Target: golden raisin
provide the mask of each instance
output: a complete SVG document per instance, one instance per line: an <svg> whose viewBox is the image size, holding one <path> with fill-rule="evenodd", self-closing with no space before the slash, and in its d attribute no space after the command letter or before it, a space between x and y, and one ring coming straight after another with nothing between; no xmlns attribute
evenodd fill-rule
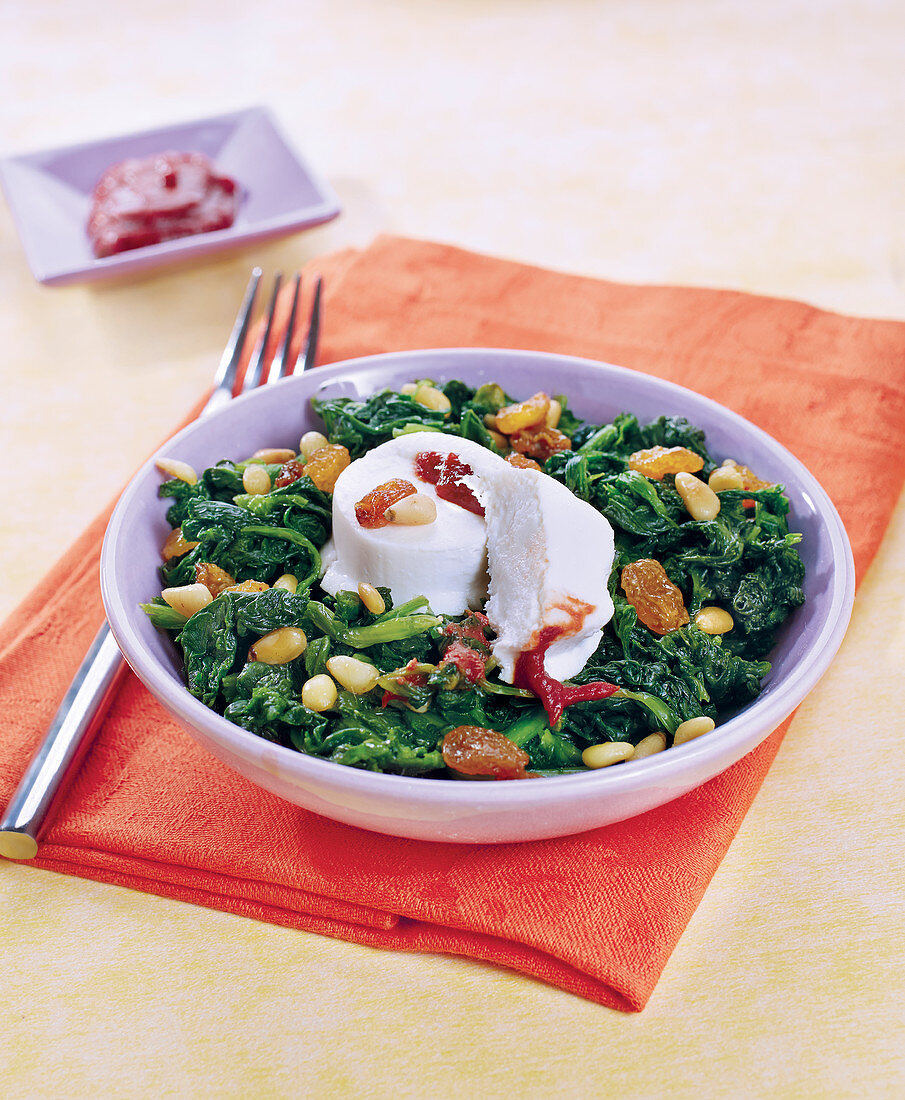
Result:
<svg viewBox="0 0 905 1100"><path fill-rule="evenodd" d="M496 414L495 429L507 435L531 426L543 424L550 408L550 397L545 393L539 392L524 401L503 407Z"/></svg>
<svg viewBox="0 0 905 1100"><path fill-rule="evenodd" d="M750 491L756 491L772 487L774 483L763 480L756 475L747 467L742 465L736 464L735 468L741 473L743 480L743 489Z"/></svg>
<svg viewBox="0 0 905 1100"><path fill-rule="evenodd" d="M671 581L661 563L652 559L643 559L624 566L621 576L621 584L628 601L635 610L640 621L653 632L664 635L688 623L689 619L681 591Z"/></svg>
<svg viewBox="0 0 905 1100"><path fill-rule="evenodd" d="M336 481L342 472L351 462L350 454L345 446L337 444L330 444L315 451L304 467L304 472L314 483L317 488L325 492L332 492L335 486Z"/></svg>
<svg viewBox="0 0 905 1100"><path fill-rule="evenodd" d="M388 525L390 521L385 516L386 510L406 497L416 494L416 487L406 480L397 478L388 481L374 488L355 504L356 518L360 526L367 528L380 528Z"/></svg>
<svg viewBox="0 0 905 1100"><path fill-rule="evenodd" d="M195 583L203 584L210 592L214 599L225 590L236 584L235 578L219 566L209 562L200 562L195 565Z"/></svg>
<svg viewBox="0 0 905 1100"><path fill-rule="evenodd" d="M510 438L510 444L515 451L526 455L542 463L554 454L562 451L571 450L571 440L557 429L541 425L517 431Z"/></svg>
<svg viewBox="0 0 905 1100"><path fill-rule="evenodd" d="M756 475L747 467L727 458L719 469L729 468L737 472L742 478L741 488L750 491L755 491L772 487L774 483L764 481ZM745 499L741 502L745 508L753 508L756 503L753 499Z"/></svg>
<svg viewBox="0 0 905 1100"><path fill-rule="evenodd" d="M222 591L227 592L232 592L255 593L266 591L269 587L268 583L252 580L247 580L227 587Z"/></svg>
<svg viewBox="0 0 905 1100"><path fill-rule="evenodd" d="M694 473L702 469L704 464L703 457L684 447L665 448L659 445L652 448L635 452L630 457L628 462L629 468L653 480L661 480L665 475L683 472Z"/></svg>
<svg viewBox="0 0 905 1100"><path fill-rule="evenodd" d="M542 467L534 459L530 458L525 455L513 452L505 456L505 461L516 468L522 468L536 470L542 472Z"/></svg>
<svg viewBox="0 0 905 1100"><path fill-rule="evenodd" d="M497 779L515 779L528 777L525 768L529 761L528 754L499 732L476 726L459 726L446 733L441 746L442 757L447 766L462 774L492 776Z"/></svg>
<svg viewBox="0 0 905 1100"><path fill-rule="evenodd" d="M188 541L183 538L181 527L177 527L170 532L161 550L161 555L164 561L168 561L175 557L181 556L198 546L198 542Z"/></svg>

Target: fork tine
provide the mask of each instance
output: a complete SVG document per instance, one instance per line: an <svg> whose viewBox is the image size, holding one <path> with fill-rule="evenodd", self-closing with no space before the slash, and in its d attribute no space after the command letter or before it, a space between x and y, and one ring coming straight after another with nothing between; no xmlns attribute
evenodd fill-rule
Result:
<svg viewBox="0 0 905 1100"><path fill-rule="evenodd" d="M254 267L228 342L225 348L213 380L213 391L204 412L211 411L232 398L236 376L250 324L255 300L263 271L258 267Z"/></svg>
<svg viewBox="0 0 905 1100"><path fill-rule="evenodd" d="M301 373L313 367L316 359L319 335L322 280L318 275L316 282L306 341L300 352L292 372L294 374Z"/></svg>
<svg viewBox="0 0 905 1100"><path fill-rule="evenodd" d="M278 295L282 279L280 272L275 275L273 288L266 315L266 321L245 374L242 387L242 393L247 392L260 384L263 372L264 359L272 329Z"/></svg>
<svg viewBox="0 0 905 1100"><path fill-rule="evenodd" d="M267 381L268 384L278 381L287 371L290 347L294 333L301 280L301 273L296 273L293 279L293 288L290 312L284 337L279 346L270 365Z"/></svg>

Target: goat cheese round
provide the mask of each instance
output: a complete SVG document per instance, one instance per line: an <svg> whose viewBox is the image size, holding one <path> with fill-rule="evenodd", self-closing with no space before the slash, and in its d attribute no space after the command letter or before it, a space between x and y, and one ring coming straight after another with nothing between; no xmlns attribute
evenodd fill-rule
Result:
<svg viewBox="0 0 905 1100"><path fill-rule="evenodd" d="M433 432L419 432L401 436L379 446L353 462L338 476L333 495L333 534L322 555L327 568L320 585L333 596L340 590L356 590L360 581L389 588L396 606L416 596L426 596L434 613L459 616L469 609L479 609L486 599L488 580L484 518L438 497L434 486L416 478L415 457L421 453L456 454L471 465L491 453L472 441ZM410 481L419 492L433 497L437 511L435 522L417 526L390 525L374 529L361 527L356 517L355 504L377 487L396 477Z"/></svg>

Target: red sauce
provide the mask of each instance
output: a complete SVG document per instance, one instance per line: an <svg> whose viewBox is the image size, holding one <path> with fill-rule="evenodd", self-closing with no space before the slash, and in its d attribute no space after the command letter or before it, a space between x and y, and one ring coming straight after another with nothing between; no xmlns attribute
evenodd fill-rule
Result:
<svg viewBox="0 0 905 1100"><path fill-rule="evenodd" d="M460 480L465 476L473 474L473 469L451 452L444 456L435 452L422 452L415 456L415 472L420 479L436 486L438 497L483 517L484 509L471 489Z"/></svg>
<svg viewBox="0 0 905 1100"><path fill-rule="evenodd" d="M565 624L548 626L541 629L537 643L531 648L522 652L516 661L514 680L515 685L532 691L541 701L553 727L559 721L565 708L575 703L606 698L618 690L618 686L605 681L598 681L580 685L565 685L548 674L543 666L546 652L554 642L561 638L577 633L592 608L585 602L571 598L563 605L558 605L557 609L566 612L569 621Z"/></svg>
<svg viewBox="0 0 905 1100"><path fill-rule="evenodd" d="M96 186L88 226L88 233L95 255L100 258L182 237L228 228L235 220L240 196L235 180L215 172L210 160L204 154L167 152L140 159L130 159L114 165L106 171Z"/></svg>

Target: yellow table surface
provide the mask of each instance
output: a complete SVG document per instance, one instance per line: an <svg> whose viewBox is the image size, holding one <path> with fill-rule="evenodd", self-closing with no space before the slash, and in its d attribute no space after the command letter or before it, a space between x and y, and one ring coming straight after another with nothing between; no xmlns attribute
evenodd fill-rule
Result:
<svg viewBox="0 0 905 1100"><path fill-rule="evenodd" d="M387 231L427 237L550 267L615 279L730 287L798 298L841 312L904 319L905 9L898 0L689 0L685 1L345 0L227 5L206 0L115 8L98 0L6 2L0 8L0 140L7 155L265 103L274 108L286 133L337 190L345 211L333 224L219 259L106 285L44 288L31 278L7 207L0 203L0 414L6 488L0 528L3 579L0 613L9 611L207 387L253 261L270 272ZM905 504L901 505L857 602L851 630L833 667L802 708L766 782L643 1014L627 1017L511 973L459 959L382 952L0 860L0 1096L378 1096L889 1097L905 1095L902 887Z"/></svg>

